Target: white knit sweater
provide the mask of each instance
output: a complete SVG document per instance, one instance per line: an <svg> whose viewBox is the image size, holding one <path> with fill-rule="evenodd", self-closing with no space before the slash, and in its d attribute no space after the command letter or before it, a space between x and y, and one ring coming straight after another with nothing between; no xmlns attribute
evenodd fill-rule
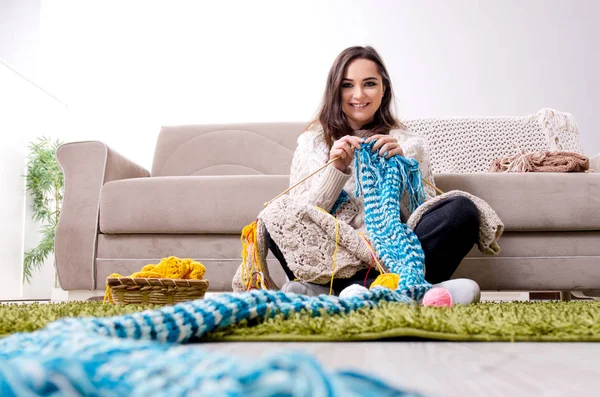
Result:
<svg viewBox="0 0 600 397"><path fill-rule="evenodd" d="M342 189L350 196L350 202L342 207L335 216L339 219L348 223L355 229L362 232L366 231L365 222L364 205L362 196L356 197L355 192L355 170L350 166L348 173L343 173L332 165L310 178L290 192L290 196L301 196L306 203L320 207L327 211L331 210ZM309 130L300 135L297 141L298 145L294 154L290 174L290 186L294 184L327 162L329 158L329 148L325 140L322 127L318 127L313 130ZM427 142L423 136L402 130L392 130L389 134L397 139L406 157L416 159L424 178L434 184L434 181L430 166ZM407 204L408 196L404 194L401 207L402 220L406 221L410 215ZM435 197L436 191L424 183L424 188L427 199Z"/></svg>

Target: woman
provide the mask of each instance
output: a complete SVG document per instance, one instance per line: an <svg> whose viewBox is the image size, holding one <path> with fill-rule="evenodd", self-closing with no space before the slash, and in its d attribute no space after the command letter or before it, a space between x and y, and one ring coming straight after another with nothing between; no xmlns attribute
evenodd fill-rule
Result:
<svg viewBox="0 0 600 397"><path fill-rule="evenodd" d="M355 205L342 207L334 214L337 218L346 222L358 231L366 232L363 198L355 196L355 180L353 167L354 149L360 149L362 143L374 142L372 150L387 158L397 155L416 159L424 178L433 183L425 139L408 131L393 115L391 108L394 96L389 75L378 53L372 47L350 47L341 52L330 69L322 105L317 119L299 138L292 165L290 183L294 184L329 160L337 159L329 166L290 192L310 204L330 212L343 189ZM474 203L466 197L459 196L450 198L434 205L422 218L414 230L422 246L425 256L426 280L433 284L444 282L450 278L462 260L477 241L479 226L478 210ZM289 268L283 255L271 237L267 235L267 245L280 262L290 281L281 289L288 292L296 292L312 295L328 292L329 286L295 282L296 277ZM379 274L375 269L365 269L348 278L334 278L333 290L338 294L347 287L357 284L368 288L371 283ZM461 300L473 301L479 298L479 289L473 281L462 279L444 283L443 286L454 294L467 294ZM402 220L406 221L411 214L404 198L401 204ZM435 190L425 184L425 193L427 199L435 196ZM347 208L359 208L353 211Z"/></svg>

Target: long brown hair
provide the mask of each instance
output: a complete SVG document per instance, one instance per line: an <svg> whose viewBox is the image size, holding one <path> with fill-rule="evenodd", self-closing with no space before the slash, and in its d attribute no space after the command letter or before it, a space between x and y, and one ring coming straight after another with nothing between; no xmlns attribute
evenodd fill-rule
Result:
<svg viewBox="0 0 600 397"><path fill-rule="evenodd" d="M342 83L347 66L356 59L367 59L373 61L377 66L383 81L384 93L380 107L375 114L372 122L364 126L363 129L382 134L387 134L391 129L405 127L394 117L391 107L394 96L388 72L381 58L374 48L370 47L354 46L345 49L338 55L329 71L322 104L317 117L310 126L320 124L323 129L327 143L331 147L334 141L346 135L352 135L353 131L348 122L342 110L341 95Z"/></svg>

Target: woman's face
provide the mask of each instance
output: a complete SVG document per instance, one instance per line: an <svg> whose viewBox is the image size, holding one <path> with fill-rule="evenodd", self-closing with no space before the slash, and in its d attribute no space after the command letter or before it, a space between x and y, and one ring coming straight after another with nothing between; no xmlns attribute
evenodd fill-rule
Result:
<svg viewBox="0 0 600 397"><path fill-rule="evenodd" d="M342 110L345 115L352 129L356 131L372 121L381 104L385 88L384 89L382 78L378 71L378 67L373 61L366 59L356 59L348 65L345 72L341 90Z"/></svg>

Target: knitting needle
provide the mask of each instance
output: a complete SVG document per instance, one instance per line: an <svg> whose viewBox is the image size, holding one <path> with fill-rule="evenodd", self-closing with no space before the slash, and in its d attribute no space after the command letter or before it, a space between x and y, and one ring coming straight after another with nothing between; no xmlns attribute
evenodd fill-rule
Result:
<svg viewBox="0 0 600 397"><path fill-rule="evenodd" d="M430 182L424 178L421 180L434 189L439 195L443 194L445 193Z"/></svg>
<svg viewBox="0 0 600 397"><path fill-rule="evenodd" d="M330 160L322 166L304 178L275 197L269 201L264 203L264 207L267 207L269 204L290 191L320 171L325 168L332 163L341 158L341 156L338 156ZM424 182L435 190L439 194L443 194L445 193L423 177L423 182Z"/></svg>
<svg viewBox="0 0 600 397"><path fill-rule="evenodd" d="M296 187L323 169L327 167L327 166L341 158L341 156L337 156L329 161L319 168L301 180L278 195L274 198L269 201L264 203L264 207L267 207L269 204Z"/></svg>

